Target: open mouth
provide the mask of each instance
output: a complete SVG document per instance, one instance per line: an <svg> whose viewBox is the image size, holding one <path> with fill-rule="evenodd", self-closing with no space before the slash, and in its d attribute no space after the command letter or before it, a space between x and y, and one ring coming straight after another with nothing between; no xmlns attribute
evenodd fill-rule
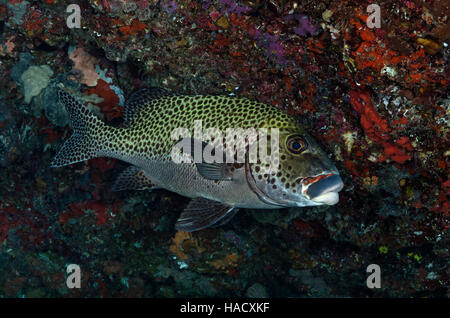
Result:
<svg viewBox="0 0 450 318"><path fill-rule="evenodd" d="M320 203L331 205L338 203L339 199L338 192L343 189L343 184L342 180L340 176L335 174L330 174L326 175L321 175L311 178L306 178L302 180L302 193L306 195L310 200Z"/></svg>

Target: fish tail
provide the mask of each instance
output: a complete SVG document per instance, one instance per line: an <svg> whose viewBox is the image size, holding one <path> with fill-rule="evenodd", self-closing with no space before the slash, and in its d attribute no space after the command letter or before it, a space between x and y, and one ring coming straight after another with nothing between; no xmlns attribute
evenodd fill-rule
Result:
<svg viewBox="0 0 450 318"><path fill-rule="evenodd" d="M68 112L70 120L72 124L73 133L69 139L65 142L51 163L51 167L59 167L68 165L101 156L105 143L103 133L106 127L105 123L103 122L84 105L70 94L59 88L58 93L59 101L63 104Z"/></svg>

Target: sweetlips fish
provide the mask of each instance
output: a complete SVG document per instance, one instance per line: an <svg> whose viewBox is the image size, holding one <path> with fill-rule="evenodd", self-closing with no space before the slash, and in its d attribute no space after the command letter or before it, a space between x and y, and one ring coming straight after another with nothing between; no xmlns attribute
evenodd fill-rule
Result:
<svg viewBox="0 0 450 318"><path fill-rule="evenodd" d="M73 133L63 145L51 163L51 167L59 167L98 157L109 157L122 160L132 164L120 174L111 190L139 190L163 188L192 199L180 216L175 226L180 231L194 231L223 224L230 220L239 208L272 209L336 204L339 200L338 192L343 188L343 182L336 167L316 142L296 120L277 108L245 98L228 96L186 95L174 94L164 89L153 87L141 89L130 96L125 103L123 126L115 127L106 124L62 86L58 92L59 99L68 111ZM256 139L247 138L247 145L240 148L241 162L228 161L238 157L238 147L229 149L225 143L231 144L236 137L202 139L196 134L177 139L180 132L192 131L200 121L204 129L213 128L222 132L238 127L243 130L261 129L270 141L267 147L276 157L270 156L272 164L254 157L250 160L249 152ZM218 155L214 161L195 158L198 144L204 152L209 148L211 154ZM177 162L173 155L183 153L194 160ZM186 141L190 141L190 146L183 147ZM223 146L217 141L225 140Z"/></svg>

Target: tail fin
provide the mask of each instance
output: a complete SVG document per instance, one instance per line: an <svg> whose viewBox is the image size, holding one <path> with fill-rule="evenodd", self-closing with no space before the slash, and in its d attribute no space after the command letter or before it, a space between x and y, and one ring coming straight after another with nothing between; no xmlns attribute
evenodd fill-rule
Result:
<svg viewBox="0 0 450 318"><path fill-rule="evenodd" d="M50 167L59 167L75 163L93 158L98 156L99 152L102 148L102 138L101 137L105 124L84 105L70 94L59 88L58 93L59 101L63 104L68 112L70 120L72 124L73 132L72 136L66 141L53 160Z"/></svg>

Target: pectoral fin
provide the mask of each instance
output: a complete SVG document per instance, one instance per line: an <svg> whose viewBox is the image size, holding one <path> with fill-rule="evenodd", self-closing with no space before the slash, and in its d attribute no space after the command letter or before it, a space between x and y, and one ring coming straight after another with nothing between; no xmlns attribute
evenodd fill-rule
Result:
<svg viewBox="0 0 450 318"><path fill-rule="evenodd" d="M196 231L221 223L225 219L229 220L228 216L231 214L234 209L233 207L222 203L202 198L196 198L191 201L181 214L175 226L177 230L189 232Z"/></svg>
<svg viewBox="0 0 450 318"><path fill-rule="evenodd" d="M192 138L185 138L180 140L178 144L181 148L193 158L199 173L205 178L211 180L225 180L229 181L232 180L232 174L229 165L226 164L226 156L223 150L205 142ZM207 148L207 152L210 156L207 162L203 156L205 152L205 148ZM196 149L195 145L197 142L199 146ZM196 159L201 157L201 160Z"/></svg>
<svg viewBox="0 0 450 318"><path fill-rule="evenodd" d="M158 188L145 174L143 170L135 166L130 166L122 172L116 180L112 188L113 191L134 190L144 190Z"/></svg>
<svg viewBox="0 0 450 318"><path fill-rule="evenodd" d="M200 174L205 178L211 180L225 180L229 181L232 180L232 174L230 170L228 165L225 163L197 163L196 166Z"/></svg>

